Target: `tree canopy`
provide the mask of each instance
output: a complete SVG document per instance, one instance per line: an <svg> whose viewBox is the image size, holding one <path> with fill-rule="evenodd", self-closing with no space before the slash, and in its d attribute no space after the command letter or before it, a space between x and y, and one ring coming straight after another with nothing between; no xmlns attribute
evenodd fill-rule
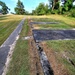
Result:
<svg viewBox="0 0 75 75"><path fill-rule="evenodd" d="M49 1L49 5L47 4L46 6L44 3L40 3L36 8L36 9L32 11L32 14L35 15L40 15L53 14L58 14L71 15L74 17L75 15L74 11L75 13L75 6L73 6L73 3L75 0L47 0ZM63 1L62 6L61 3L60 5L61 1Z"/></svg>
<svg viewBox="0 0 75 75"><path fill-rule="evenodd" d="M23 3L19 0L18 0L17 5L15 8L16 15L17 14L21 15L25 14L25 11Z"/></svg>
<svg viewBox="0 0 75 75"><path fill-rule="evenodd" d="M31 12L34 14L39 15L45 15L48 11L48 5L43 4L45 3L41 3L37 6L39 7L35 7L37 8Z"/></svg>
<svg viewBox="0 0 75 75"><path fill-rule="evenodd" d="M8 13L10 9L8 8L4 2L0 1L0 6L2 6L2 9L0 9L0 12L2 12L2 14L7 14Z"/></svg>

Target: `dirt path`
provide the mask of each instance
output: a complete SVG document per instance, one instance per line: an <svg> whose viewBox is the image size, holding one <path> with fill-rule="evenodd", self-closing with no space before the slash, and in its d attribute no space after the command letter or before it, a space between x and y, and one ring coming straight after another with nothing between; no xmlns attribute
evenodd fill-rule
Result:
<svg viewBox="0 0 75 75"><path fill-rule="evenodd" d="M29 57L30 59L29 59L30 61L29 62L30 62L30 75L43 75L42 67L41 67L40 58L39 58L38 52L36 48L36 45L34 39L31 39L29 40ZM32 29L31 26L30 26L30 29L29 29L30 31L29 31L29 34L31 36L31 35L34 35L32 34ZM30 24L29 24L30 25Z"/></svg>

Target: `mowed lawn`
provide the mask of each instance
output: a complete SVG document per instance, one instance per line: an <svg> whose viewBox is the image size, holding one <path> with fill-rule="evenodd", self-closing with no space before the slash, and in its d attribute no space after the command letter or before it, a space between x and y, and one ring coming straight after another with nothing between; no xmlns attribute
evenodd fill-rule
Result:
<svg viewBox="0 0 75 75"><path fill-rule="evenodd" d="M29 56L28 52L29 48L29 44L27 40L22 40L22 36L23 37L27 36L29 31L28 20L25 20L25 22L21 33L20 36L19 40L18 40L13 53L11 62L10 63L7 75L31 75L29 69L30 71L29 64L30 66L29 60ZM64 67L69 74L70 75L75 75L75 67L66 59L68 58L72 60L75 65L75 40L56 40L58 41L54 40L56 41L46 41L46 45L47 45L49 49L53 50L54 53L56 57L56 60L60 63L64 65ZM26 16L26 18L32 18L32 21L36 21L40 22L38 21L42 22L40 21L44 22L42 21L47 22L59 22L59 24L49 25L36 25L38 29L71 29L75 27L75 18L67 17L59 15L51 15L49 16ZM4 41L11 33L16 27L19 22L21 21L24 16L19 16L15 15L17 16L11 15L13 16L0 16L0 28L1 26L0 31L3 28L4 29L2 35L3 33L2 37L1 34L2 30L0 33L0 36L3 38L0 38L1 42L0 41L1 45ZM35 25L34 27L36 28Z"/></svg>
<svg viewBox="0 0 75 75"><path fill-rule="evenodd" d="M75 75L75 40L55 40L51 41L46 41L46 45L47 45L49 49L53 51L55 55L54 55L57 61L63 65L64 65L64 67L68 73L70 75ZM34 29L52 29L56 30L63 29L71 29L75 28L75 18L67 17L59 15L51 15L51 16L43 18L38 19L40 18L32 19L32 21L39 22L59 22L59 24L54 24L44 25L40 25L42 24L38 25L37 24L32 26L34 26Z"/></svg>
<svg viewBox="0 0 75 75"><path fill-rule="evenodd" d="M53 18L42 18L38 19L32 19L32 21L39 22L51 22L56 24L35 24L32 26L36 29L56 29L54 30L59 29L73 29L74 27L75 26L71 24L67 24L65 21L52 19Z"/></svg>
<svg viewBox="0 0 75 75"><path fill-rule="evenodd" d="M17 26L23 18L25 16L13 15L3 15L5 16L0 16L0 47L3 43L8 37Z"/></svg>
<svg viewBox="0 0 75 75"><path fill-rule="evenodd" d="M68 70L69 75L75 75L75 40L60 40L62 41L58 40L56 41L47 41L47 43L48 47L54 51L56 58L57 59L59 63L63 64L66 70L67 72Z"/></svg>

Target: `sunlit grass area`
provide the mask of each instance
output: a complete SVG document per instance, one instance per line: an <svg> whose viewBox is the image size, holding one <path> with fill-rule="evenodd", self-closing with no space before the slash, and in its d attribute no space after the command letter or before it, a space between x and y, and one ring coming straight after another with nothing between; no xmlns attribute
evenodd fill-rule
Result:
<svg viewBox="0 0 75 75"><path fill-rule="evenodd" d="M0 16L0 45L5 41L12 32L17 26L23 18L24 16L15 15L11 15L7 16L9 15L3 15L5 16Z"/></svg>
<svg viewBox="0 0 75 75"><path fill-rule="evenodd" d="M10 63L9 69L7 75L30 75L29 68L30 63L29 62L29 56L28 52L29 48L28 41L26 40L22 40L22 36L23 37L28 35L29 28L28 23L28 21L26 20L21 33L20 36L19 40L18 40L16 45L14 51L11 62ZM75 75L75 68L72 63L67 60L67 58L71 59L75 65L75 40L56 40L58 41L54 40L56 41L47 41L46 43L49 48L53 50L56 57L56 59L59 63L63 64L65 68L68 72L71 75ZM58 24L40 25L34 25L34 27L37 27L39 29L70 29L75 28L75 18L68 17L59 15L51 15L47 16L43 15L45 16L25 16L25 18L32 19L32 21L43 22L58 22ZM17 15L13 15L7 16L7 15L5 16L0 16L0 45L2 44L11 33L17 26L20 22L24 16Z"/></svg>
<svg viewBox="0 0 75 75"><path fill-rule="evenodd" d="M74 27L75 27L75 18L71 17L68 17L64 15L65 16L61 15L48 15L38 16L34 15L36 16L24 16L27 18L35 18L39 19L40 18L47 18L56 20L61 21L65 23Z"/></svg>
<svg viewBox="0 0 75 75"><path fill-rule="evenodd" d="M28 21L26 20L23 27L22 32L21 32L19 40L18 40L15 48L14 51L11 62L10 63L9 71L8 71L7 75L30 75L29 72L29 60L28 49L29 49L28 45L28 41L26 40L22 40L22 37L27 36L29 30Z"/></svg>
<svg viewBox="0 0 75 75"><path fill-rule="evenodd" d="M70 75L75 75L75 66L73 64L75 64L75 40L66 40L58 41L60 40L56 41L48 41L47 43L48 47L54 51L56 55L56 60L57 58L58 62L64 64L64 65L66 69L66 71L67 69ZM67 59L69 59L74 63L72 64L69 60Z"/></svg>
<svg viewBox="0 0 75 75"><path fill-rule="evenodd" d="M37 24L32 26L36 29L36 28L41 29L72 29L74 27L62 21L49 18L41 18L43 19L39 18L41 19L32 19L33 21L38 22L52 22L56 24L46 24L42 25L44 24L38 24L40 25Z"/></svg>
<svg viewBox="0 0 75 75"><path fill-rule="evenodd" d="M50 18L41 18L39 19L32 19L33 21L38 22L52 22L56 24L45 24L44 25L42 24L37 25L39 24L33 24L34 29L73 29L75 27L71 25L64 22L64 21L52 19Z"/></svg>
<svg viewBox="0 0 75 75"><path fill-rule="evenodd" d="M66 70L68 71L69 75L75 75L75 40L54 40L52 41L47 41L46 43L49 48L49 49L53 51L56 57L56 59L59 63L63 64ZM39 24L41 25L39 25L35 24L37 25L33 25L34 29L55 29L53 30L57 29L55 30L62 29L71 29L75 28L75 18L68 17L59 15L53 15L46 17L45 15L45 18L42 18L38 19L40 18L32 19L32 21L39 22L60 22L57 24L52 24L46 25L48 24L44 25Z"/></svg>

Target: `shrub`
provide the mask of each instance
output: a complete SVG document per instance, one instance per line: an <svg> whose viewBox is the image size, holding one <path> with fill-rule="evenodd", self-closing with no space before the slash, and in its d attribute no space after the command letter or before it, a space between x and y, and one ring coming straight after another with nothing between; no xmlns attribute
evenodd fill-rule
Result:
<svg viewBox="0 0 75 75"><path fill-rule="evenodd" d="M71 11L70 12L72 17L75 17L75 9L71 9Z"/></svg>

